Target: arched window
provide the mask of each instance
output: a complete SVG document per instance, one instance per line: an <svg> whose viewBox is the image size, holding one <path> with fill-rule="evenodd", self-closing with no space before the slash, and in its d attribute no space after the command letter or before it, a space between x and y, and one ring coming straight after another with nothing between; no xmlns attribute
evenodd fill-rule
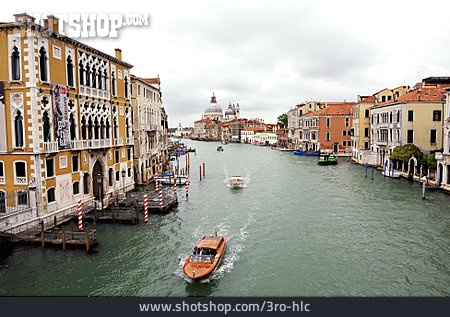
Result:
<svg viewBox="0 0 450 317"><path fill-rule="evenodd" d="M68 56L67 61L67 66L66 64L67 70L67 74L68 86L73 87L74 87L74 80L73 62L71 56Z"/></svg>
<svg viewBox="0 0 450 317"><path fill-rule="evenodd" d="M50 203L54 202L56 201L55 196L55 188L49 188L47 191L47 202Z"/></svg>
<svg viewBox="0 0 450 317"><path fill-rule="evenodd" d="M95 139L99 139L99 124L97 118L96 118L94 122L94 137Z"/></svg>
<svg viewBox="0 0 450 317"><path fill-rule="evenodd" d="M116 94L116 88L115 90L116 86L115 88L116 84L115 74L113 71L111 76L112 84L112 95L115 96Z"/></svg>
<svg viewBox="0 0 450 317"><path fill-rule="evenodd" d="M95 67L93 67L92 72L92 87L95 88L97 87L97 71Z"/></svg>
<svg viewBox="0 0 450 317"><path fill-rule="evenodd" d="M79 77L80 85L84 85L84 68L82 63L80 60L79 65Z"/></svg>
<svg viewBox="0 0 450 317"><path fill-rule="evenodd" d="M118 129L117 120L115 117L114 122L114 138L117 139L118 137Z"/></svg>
<svg viewBox="0 0 450 317"><path fill-rule="evenodd" d="M106 122L106 132L105 130L106 134L106 139L109 139L110 137L110 126L109 119L107 119Z"/></svg>
<svg viewBox="0 0 450 317"><path fill-rule="evenodd" d="M77 181L73 183L73 195L76 195L80 193L79 188L79 182Z"/></svg>
<svg viewBox="0 0 450 317"><path fill-rule="evenodd" d="M103 117L100 121L100 137L101 139L105 139L105 127Z"/></svg>
<svg viewBox="0 0 450 317"><path fill-rule="evenodd" d="M70 116L69 120L70 124L70 136L71 140L75 140L76 138L76 124L75 119L73 113L71 113Z"/></svg>
<svg viewBox="0 0 450 317"><path fill-rule="evenodd" d="M16 113L16 115L14 121L15 141L15 145L20 148L24 146L23 123L23 118L19 109Z"/></svg>
<svg viewBox="0 0 450 317"><path fill-rule="evenodd" d="M51 141L50 128L50 119L48 114L47 111L44 111L43 116L43 132L44 142L49 142Z"/></svg>
<svg viewBox="0 0 450 317"><path fill-rule="evenodd" d="M107 90L107 71L105 70L102 77L104 78L102 78L103 82L103 89L106 90Z"/></svg>
<svg viewBox="0 0 450 317"><path fill-rule="evenodd" d="M47 58L47 53L44 47L42 46L39 51L40 56L39 57L40 75L40 80L46 82L48 81L47 64L48 56Z"/></svg>
<svg viewBox="0 0 450 317"><path fill-rule="evenodd" d="M129 120L130 119L126 118L126 136L128 139L129 135Z"/></svg>
<svg viewBox="0 0 450 317"><path fill-rule="evenodd" d="M11 56L11 68L12 80L19 80L21 79L20 62L20 54L17 47L15 45L14 47Z"/></svg>
<svg viewBox="0 0 450 317"><path fill-rule="evenodd" d="M91 73L89 65L86 68L86 86L90 87L91 86L91 82L90 77Z"/></svg>
<svg viewBox="0 0 450 317"><path fill-rule="evenodd" d="M87 133L86 129L87 129L86 125L86 121L83 115L81 122L82 139L85 140L87 139Z"/></svg>
<svg viewBox="0 0 450 317"><path fill-rule="evenodd" d="M102 79L101 70L99 70L97 77L98 85L98 89L105 89L102 86Z"/></svg>
<svg viewBox="0 0 450 317"><path fill-rule="evenodd" d="M91 140L93 135L92 133L93 125L92 120L93 119L89 118L88 123L88 139Z"/></svg>
<svg viewBox="0 0 450 317"><path fill-rule="evenodd" d="M124 81L125 97L126 98L128 98L128 78L126 77L125 76Z"/></svg>

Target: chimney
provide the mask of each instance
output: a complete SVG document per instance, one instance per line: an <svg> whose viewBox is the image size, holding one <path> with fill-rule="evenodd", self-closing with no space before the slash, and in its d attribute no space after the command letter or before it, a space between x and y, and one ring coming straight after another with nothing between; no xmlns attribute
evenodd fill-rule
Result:
<svg viewBox="0 0 450 317"><path fill-rule="evenodd" d="M48 19L43 19L43 27L46 29L50 28L49 27Z"/></svg>
<svg viewBox="0 0 450 317"><path fill-rule="evenodd" d="M122 60L122 50L118 48L115 48L115 57L120 60Z"/></svg>
<svg viewBox="0 0 450 317"><path fill-rule="evenodd" d="M48 28L52 30L57 33L59 32L59 20L56 16L52 15L48 15L50 16L47 16L48 24Z"/></svg>

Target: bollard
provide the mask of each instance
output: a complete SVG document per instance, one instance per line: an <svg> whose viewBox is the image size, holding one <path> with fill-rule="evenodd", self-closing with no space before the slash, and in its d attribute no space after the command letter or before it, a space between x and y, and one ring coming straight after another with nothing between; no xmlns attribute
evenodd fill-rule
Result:
<svg viewBox="0 0 450 317"><path fill-rule="evenodd" d="M66 236L65 231L65 227L63 224L62 229L62 239L63 251L65 251L66 247Z"/></svg>

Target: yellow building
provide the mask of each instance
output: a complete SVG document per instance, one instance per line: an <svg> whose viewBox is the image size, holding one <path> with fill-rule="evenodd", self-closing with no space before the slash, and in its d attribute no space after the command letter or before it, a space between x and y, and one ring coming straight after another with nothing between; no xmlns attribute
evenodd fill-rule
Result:
<svg viewBox="0 0 450 317"><path fill-rule="evenodd" d="M352 155L352 159L357 162L361 164L374 164L373 157L370 150L370 109L374 104L375 100L375 96L358 96L358 100L354 107L353 118Z"/></svg>
<svg viewBox="0 0 450 317"><path fill-rule="evenodd" d="M450 87L447 86L445 96L446 96L443 117L444 132L443 137L443 149L442 153L436 153L437 167L437 171L436 184L441 186L441 188L450 193Z"/></svg>
<svg viewBox="0 0 450 317"><path fill-rule="evenodd" d="M371 144L372 150L376 155L376 163L382 166L385 162L389 164L389 156L396 146L407 144L414 144L420 148L422 152L427 154L434 153L442 149L442 129L443 123L442 119L444 106L444 97L445 87L449 85L450 81L437 77L431 77L423 80L422 83L417 85L406 93L393 100L382 103L377 103L370 109L371 121Z"/></svg>
<svg viewBox="0 0 450 317"><path fill-rule="evenodd" d="M130 94L130 64L122 61L121 50L116 48L115 57L58 33L58 19L49 15L42 26L36 24L34 18L26 14L17 14L13 23L0 23L0 80L3 84L4 99L0 108L0 174L0 208L4 215L17 211L18 203L31 210L24 218L39 217L74 207L79 199L85 202L96 200L98 206L102 196L104 206L119 193L134 188L132 165L133 147L131 118L132 114ZM15 221L11 218L3 223L12 226Z"/></svg>

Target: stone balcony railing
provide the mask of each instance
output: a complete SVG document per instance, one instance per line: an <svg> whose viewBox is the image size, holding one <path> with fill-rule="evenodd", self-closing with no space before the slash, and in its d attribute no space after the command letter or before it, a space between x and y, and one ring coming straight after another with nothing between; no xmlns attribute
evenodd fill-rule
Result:
<svg viewBox="0 0 450 317"><path fill-rule="evenodd" d="M111 147L112 145L112 140L110 139L95 139L91 140L72 140L71 142L71 146L72 150L78 150L96 148L102 148Z"/></svg>
<svg viewBox="0 0 450 317"><path fill-rule="evenodd" d="M47 153L58 152L58 142L54 141L56 142L44 142L43 145L43 153Z"/></svg>
<svg viewBox="0 0 450 317"><path fill-rule="evenodd" d="M127 143L125 144L130 145L134 145L134 138L132 137L128 137L126 140Z"/></svg>
<svg viewBox="0 0 450 317"><path fill-rule="evenodd" d="M15 177L15 184L20 185L27 185L27 177Z"/></svg>
<svg viewBox="0 0 450 317"><path fill-rule="evenodd" d="M0 176L0 184L5 184L5 177L4 176Z"/></svg>
<svg viewBox="0 0 450 317"><path fill-rule="evenodd" d="M118 139L114 139L114 146L122 146L123 144L123 139L121 138L116 138Z"/></svg>

